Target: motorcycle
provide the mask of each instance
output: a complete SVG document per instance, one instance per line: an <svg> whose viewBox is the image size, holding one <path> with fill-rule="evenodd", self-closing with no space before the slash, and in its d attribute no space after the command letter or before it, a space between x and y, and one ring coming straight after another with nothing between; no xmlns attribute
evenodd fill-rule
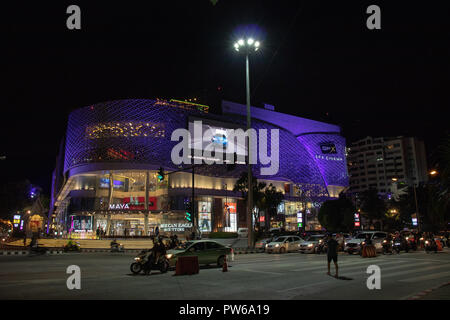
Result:
<svg viewBox="0 0 450 320"><path fill-rule="evenodd" d="M394 239L392 245L392 251L398 253L396 254L400 254L400 252L402 248L402 243L400 239Z"/></svg>
<svg viewBox="0 0 450 320"><path fill-rule="evenodd" d="M130 271L134 274L139 274L142 270L146 275L151 274L151 270L158 270L162 273L166 273L169 268L169 260L165 256L161 256L156 264L155 262L152 250L147 251L143 250L138 256L134 258L135 262L130 265Z"/></svg>
<svg viewBox="0 0 450 320"><path fill-rule="evenodd" d="M77 242L73 242L70 239L64 247L64 252L79 252L81 251L80 246L81 245Z"/></svg>
<svg viewBox="0 0 450 320"><path fill-rule="evenodd" d="M414 237L406 237L406 247L407 247L406 251L407 253L409 249L410 250L417 251L417 243Z"/></svg>
<svg viewBox="0 0 450 320"><path fill-rule="evenodd" d="M432 240L426 240L425 243L425 249L426 253L430 253L431 251L435 251L433 252L437 253L437 245L434 239L430 239Z"/></svg>
<svg viewBox="0 0 450 320"><path fill-rule="evenodd" d="M382 247L383 250L382 251L383 254L390 254L394 253L392 251L392 247L393 241L383 240Z"/></svg>
<svg viewBox="0 0 450 320"><path fill-rule="evenodd" d="M111 242L111 252L124 252L124 248L123 245L116 242Z"/></svg>
<svg viewBox="0 0 450 320"><path fill-rule="evenodd" d="M44 247L38 246L40 245L37 245L30 247L30 254L41 255L43 255L47 253L48 249Z"/></svg>
<svg viewBox="0 0 450 320"><path fill-rule="evenodd" d="M323 253L327 253L327 245L326 241L322 240L320 240L319 243L316 248L316 253L319 254Z"/></svg>

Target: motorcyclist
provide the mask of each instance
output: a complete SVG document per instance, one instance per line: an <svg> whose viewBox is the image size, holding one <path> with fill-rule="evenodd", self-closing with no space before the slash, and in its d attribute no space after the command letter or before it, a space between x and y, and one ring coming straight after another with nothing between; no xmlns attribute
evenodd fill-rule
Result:
<svg viewBox="0 0 450 320"><path fill-rule="evenodd" d="M155 264L158 264L159 262L160 257L162 257L166 255L166 247L163 241L162 237L159 237L159 239L156 246L155 253L155 260L154 258Z"/></svg>
<svg viewBox="0 0 450 320"><path fill-rule="evenodd" d="M383 242L383 246L382 244L384 252L387 253L391 252L391 247L392 237L390 233L388 233L384 241Z"/></svg>

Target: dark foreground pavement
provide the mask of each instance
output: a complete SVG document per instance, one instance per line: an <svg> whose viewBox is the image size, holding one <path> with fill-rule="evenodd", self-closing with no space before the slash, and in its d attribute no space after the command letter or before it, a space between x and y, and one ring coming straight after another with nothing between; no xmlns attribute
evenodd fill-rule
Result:
<svg viewBox="0 0 450 320"><path fill-rule="evenodd" d="M26 256L0 257L0 299L189 299L202 300L219 299L232 300L249 299L254 300L295 299L407 299L420 292L450 281L450 257L449 250L435 254L427 254L420 252L364 259L359 256L339 255L340 275L352 280L340 280L326 275L326 256L322 255L293 253L287 254L263 254L237 255L234 262L230 262L229 273L215 267L202 268L199 274L190 276L174 276L174 271L164 274L155 271L151 276L133 276L128 269L135 255L129 254L95 253L68 254L49 256L30 257ZM69 265L78 265L81 269L81 290L68 290L66 284L68 276L65 271ZM369 276L366 272L369 265L378 265L381 269L381 290L369 290L365 284ZM448 287L435 293L435 299L450 299Z"/></svg>

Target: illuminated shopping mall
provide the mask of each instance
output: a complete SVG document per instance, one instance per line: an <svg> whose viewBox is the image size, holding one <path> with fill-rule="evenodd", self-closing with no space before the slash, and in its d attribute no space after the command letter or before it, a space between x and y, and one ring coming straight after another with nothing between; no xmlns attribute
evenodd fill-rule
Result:
<svg viewBox="0 0 450 320"><path fill-rule="evenodd" d="M171 159L171 151L178 141L171 141L172 132L178 128L190 129L193 122L201 120L207 127L222 131L231 128L246 128L246 106L223 100L221 114L210 114L208 106L177 100L141 100L122 100L100 103L75 110L69 116L66 135L62 141L56 167L53 174L50 217L55 227L51 232L64 237L81 238L95 238L97 229L103 230L108 237L139 237L153 235L157 226L161 234L184 233L193 231L185 218L185 204L192 196L192 172L189 165L175 165ZM252 129L279 129L280 156L278 173L270 176L260 176L262 164L252 165L254 176L260 181L271 183L284 194L284 200L278 208L278 214L270 223L272 227L283 227L288 230L299 230L299 213L304 217L302 228L309 230L321 229L317 219L318 208L324 201L336 197L348 184L348 178L345 154L345 141L338 126L277 112L271 108L252 107ZM235 183L240 175L247 170L246 164L226 165L213 164L195 167L194 184L195 203L198 225L202 233L218 231L235 232L241 227L246 227L246 203L241 193L233 191ZM166 174L160 182L157 173L161 166Z"/></svg>

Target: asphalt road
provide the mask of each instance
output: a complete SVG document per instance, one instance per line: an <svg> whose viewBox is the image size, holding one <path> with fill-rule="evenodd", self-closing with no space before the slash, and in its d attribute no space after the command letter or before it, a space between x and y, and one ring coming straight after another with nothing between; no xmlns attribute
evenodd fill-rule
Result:
<svg viewBox="0 0 450 320"><path fill-rule="evenodd" d="M188 276L173 276L174 270L164 275L154 270L151 276L132 276L128 268L135 255L130 254L94 253L74 253L59 255L30 257L26 256L0 256L0 299L193 299L198 300L223 299L227 300L258 299L406 299L422 291L450 281L450 250L434 254L427 254L423 252L365 258L358 256L339 255L340 275L352 280L340 280L326 275L326 255L292 253L286 254L259 254L235 255L235 261L230 262L229 273L215 267L201 268L200 274ZM66 272L68 265L78 265L81 269L81 290L67 290L66 281L69 276ZM369 276L366 272L368 265L378 265L381 270L381 290L369 290L365 284ZM450 299L449 289L433 294L440 299Z"/></svg>

